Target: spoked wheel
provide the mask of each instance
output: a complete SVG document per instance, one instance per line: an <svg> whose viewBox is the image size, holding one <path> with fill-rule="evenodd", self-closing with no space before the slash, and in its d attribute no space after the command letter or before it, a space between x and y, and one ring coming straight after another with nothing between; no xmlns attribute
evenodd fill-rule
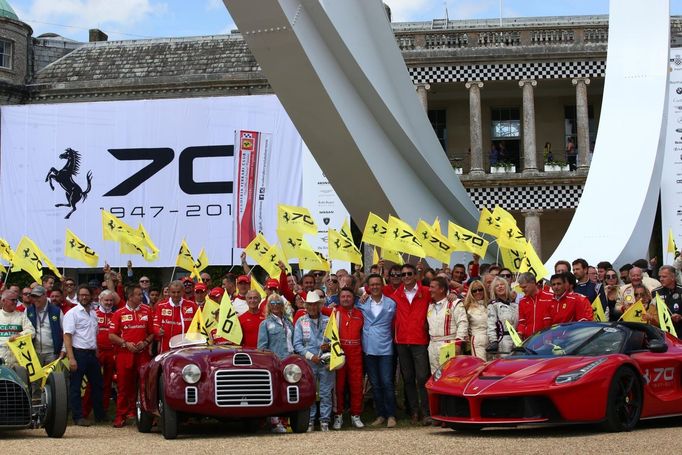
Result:
<svg viewBox="0 0 682 455"><path fill-rule="evenodd" d="M617 432L622 431L630 431L635 427L639 420L641 413L643 401L642 387L641 380L638 374L629 368L623 367L616 371L611 382L608 397L606 413L606 420L604 424L605 428L609 431Z"/></svg>

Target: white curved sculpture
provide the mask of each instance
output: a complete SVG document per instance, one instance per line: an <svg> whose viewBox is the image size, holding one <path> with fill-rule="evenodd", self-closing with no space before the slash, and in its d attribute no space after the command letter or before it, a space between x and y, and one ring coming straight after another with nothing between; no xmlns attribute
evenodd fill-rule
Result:
<svg viewBox="0 0 682 455"><path fill-rule="evenodd" d="M603 259L618 265L646 257L655 218L664 155L667 88L669 49L669 1L618 0L610 2L609 33L605 85L597 139L589 173L580 202L568 230L557 249L547 262L546 268L551 271L555 262L561 259L572 260L581 255L592 265Z"/></svg>

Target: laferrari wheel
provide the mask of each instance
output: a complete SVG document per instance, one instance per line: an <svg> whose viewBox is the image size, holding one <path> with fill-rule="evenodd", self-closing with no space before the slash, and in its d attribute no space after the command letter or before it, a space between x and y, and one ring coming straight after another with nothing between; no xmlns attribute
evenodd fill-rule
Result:
<svg viewBox="0 0 682 455"><path fill-rule="evenodd" d="M613 376L609 390L606 411L606 419L604 423L605 429L612 432L631 431L638 422L641 414L643 400L641 379L637 373L631 369L626 367L620 367Z"/></svg>
<svg viewBox="0 0 682 455"><path fill-rule="evenodd" d="M141 394L138 388L136 403L136 425L139 432L144 433L149 433L153 425L153 417L151 413L145 411L142 406L141 398Z"/></svg>
<svg viewBox="0 0 682 455"><path fill-rule="evenodd" d="M158 390L159 400L158 406L160 415L159 420L159 427L165 439L176 439L178 431L178 419L177 412L168 406L165 396L165 393L163 377L159 378L159 386Z"/></svg>

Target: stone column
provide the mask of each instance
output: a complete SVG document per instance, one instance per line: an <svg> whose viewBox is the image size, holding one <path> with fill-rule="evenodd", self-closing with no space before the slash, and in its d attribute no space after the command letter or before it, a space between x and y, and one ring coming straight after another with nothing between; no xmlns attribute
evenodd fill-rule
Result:
<svg viewBox="0 0 682 455"><path fill-rule="evenodd" d="M587 172L589 165L588 160L590 148L589 120L587 94L587 87L591 80L587 78L575 78L571 82L576 88L577 145L578 151L577 163L578 171Z"/></svg>
<svg viewBox="0 0 682 455"><path fill-rule="evenodd" d="M482 128L480 89L484 86L483 82L477 81L466 82L465 86L469 91L470 123L470 174L475 175L480 175L484 174L483 163Z"/></svg>
<svg viewBox="0 0 682 455"><path fill-rule="evenodd" d="M531 244L540 258L542 259L541 242L541 234L540 215L542 214L542 210L538 209L530 209L532 210L522 211L525 222L525 237Z"/></svg>
<svg viewBox="0 0 682 455"><path fill-rule="evenodd" d="M419 99L425 111L428 112L428 105L427 92L430 88L430 84L417 84L416 87L416 91Z"/></svg>
<svg viewBox="0 0 682 455"><path fill-rule="evenodd" d="M523 153L523 173L530 173L537 172L537 159L536 140L535 121L534 98L534 88L537 84L537 80L520 80L519 85L523 90L523 144L524 148Z"/></svg>

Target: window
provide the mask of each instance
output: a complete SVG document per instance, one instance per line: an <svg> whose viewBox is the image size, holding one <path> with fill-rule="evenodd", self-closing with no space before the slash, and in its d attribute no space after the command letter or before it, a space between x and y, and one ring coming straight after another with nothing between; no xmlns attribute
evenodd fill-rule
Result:
<svg viewBox="0 0 682 455"><path fill-rule="evenodd" d="M447 139L446 116L446 109L440 110L428 110L428 117L436 135L444 151L447 153Z"/></svg>
<svg viewBox="0 0 682 455"><path fill-rule="evenodd" d="M565 120L565 143L567 143L569 138L572 138L576 148L577 148L577 118L576 105L565 106L564 110L565 112L564 116ZM588 106L588 119L590 142L590 151L593 151L597 134L597 130L593 106Z"/></svg>
<svg viewBox="0 0 682 455"><path fill-rule="evenodd" d="M12 42L5 40L0 39L0 67L10 69L12 68Z"/></svg>
<svg viewBox="0 0 682 455"><path fill-rule="evenodd" d="M520 108L493 108L491 114L491 119L492 121L491 128L492 139L508 139L513 138L518 139L521 133L520 112Z"/></svg>

